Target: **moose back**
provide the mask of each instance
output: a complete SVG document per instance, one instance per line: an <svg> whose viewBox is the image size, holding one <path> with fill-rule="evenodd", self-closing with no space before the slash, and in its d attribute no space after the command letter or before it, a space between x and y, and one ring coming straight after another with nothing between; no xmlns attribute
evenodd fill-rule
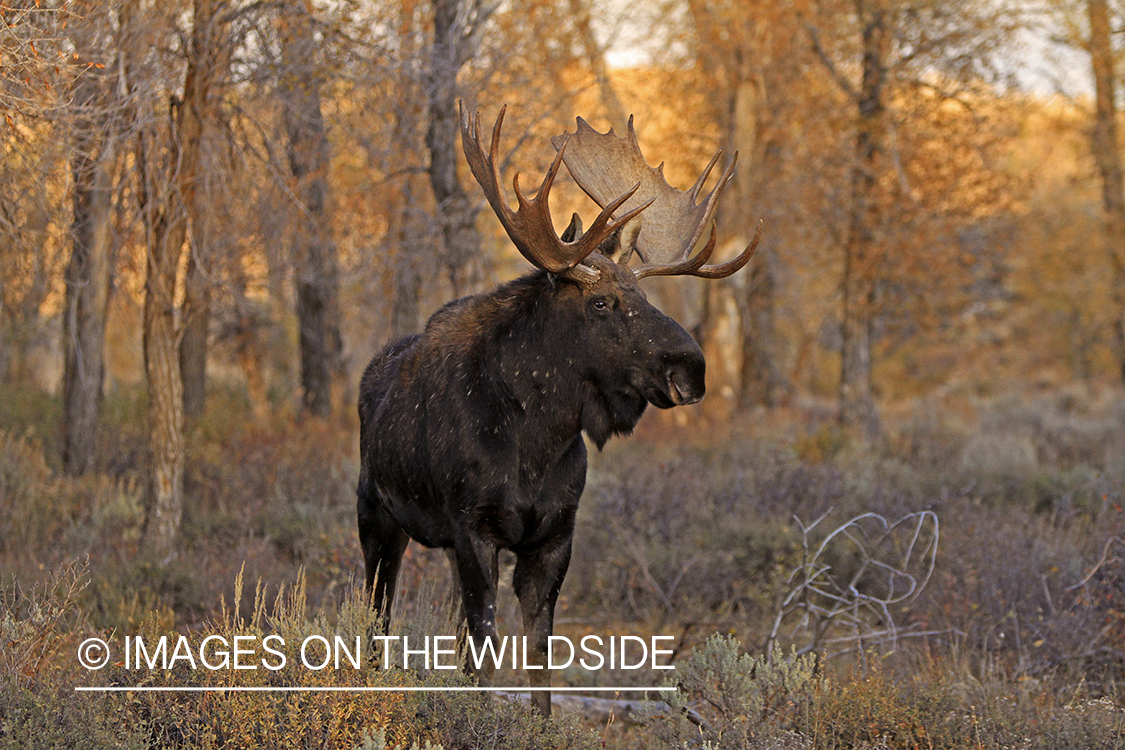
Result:
<svg viewBox="0 0 1125 750"><path fill-rule="evenodd" d="M537 269L492 291L450 302L433 315L422 333L391 343L365 368L359 395L361 469L357 493L358 525L368 585L376 607L389 615L401 560L409 539L448 551L470 637L480 646L487 637L497 638L495 615L499 549L510 549L516 557L513 585L521 610L529 664L544 665L556 602L569 562L577 508L585 482L587 454L582 432L600 449L612 435L630 433L649 403L661 409L699 401L705 393L705 360L699 347L679 324L649 303L637 281L649 275L729 276L748 263L758 237L735 259L722 265L705 265L715 246L715 228L701 250L692 253L734 168L733 160L701 203L696 199L719 154L713 158L693 188L685 193L672 187L642 158L631 120L627 137L597 133L579 117L577 131L554 139L557 154L535 197L527 199L514 182L518 208L513 212L501 186L497 157L504 109L496 120L487 155L480 141L479 113L472 116L461 106L462 147L473 174L516 248ZM561 237L555 232L547 197L561 163L602 210L584 234L577 214ZM532 687L549 687L547 669L528 670ZM550 714L549 692L534 692L533 703L542 714ZM478 673L480 684L489 684L493 670L487 666Z"/></svg>

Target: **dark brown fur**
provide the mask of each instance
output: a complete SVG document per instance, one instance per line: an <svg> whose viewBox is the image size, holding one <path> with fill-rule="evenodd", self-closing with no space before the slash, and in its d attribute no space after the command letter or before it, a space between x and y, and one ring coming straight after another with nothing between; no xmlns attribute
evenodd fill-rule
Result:
<svg viewBox="0 0 1125 750"><path fill-rule="evenodd" d="M432 316L423 333L392 343L370 362L360 386L361 472L357 494L359 532L366 565L366 582L379 608L389 612L401 558L409 539L449 550L471 638L496 637L495 608L498 550L511 549L517 556L513 585L519 599L531 663L544 664L556 601L569 561L577 506L585 483L586 451L582 431L600 448L612 435L629 433L649 403L664 408L700 400L705 390L703 353L681 326L647 302L631 271L595 253L584 262L599 272L597 281L583 283L537 270L489 293L452 301ZM548 686L547 669L529 670L532 686ZM535 693L534 704L548 714L549 693ZM478 676L484 684L492 677L488 668Z"/></svg>

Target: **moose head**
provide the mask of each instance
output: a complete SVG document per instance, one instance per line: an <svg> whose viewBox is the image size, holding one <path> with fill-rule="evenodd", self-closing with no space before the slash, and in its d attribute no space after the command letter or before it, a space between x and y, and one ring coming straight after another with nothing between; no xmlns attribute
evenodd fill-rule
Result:
<svg viewBox="0 0 1125 750"><path fill-rule="evenodd" d="M733 159L702 203L696 201L720 154L716 154L689 192L672 188L641 154L631 119L627 137L598 133L579 117L576 131L554 138L556 156L534 197L526 198L514 177L515 210L508 204L497 163L504 108L496 119L487 153L480 140L480 116L460 110L463 149L472 172L515 247L537 270L490 292L449 302L432 316L422 333L391 343L367 365L359 398L361 467L357 498L359 533L365 559L367 585L379 610L389 612L401 558L409 539L448 551L470 637L477 646L496 636L495 609L499 549L510 549L517 559L512 582L520 604L530 664L544 666L557 598L569 563L578 502L584 487L587 457L583 431L600 449L612 435L630 433L649 403L661 409L698 402L705 393L705 363L701 349L680 325L649 303L637 281L649 276L683 275L723 279L747 264L760 235L733 261L708 266L716 241L715 227L701 250L694 250L715 212L719 195L733 175ZM585 233L577 214L562 235L556 234L547 201L562 163L601 210ZM545 715L551 710L549 692L536 692L532 702ZM547 669L531 669L532 686L549 687ZM486 663L476 672L485 685L494 669Z"/></svg>

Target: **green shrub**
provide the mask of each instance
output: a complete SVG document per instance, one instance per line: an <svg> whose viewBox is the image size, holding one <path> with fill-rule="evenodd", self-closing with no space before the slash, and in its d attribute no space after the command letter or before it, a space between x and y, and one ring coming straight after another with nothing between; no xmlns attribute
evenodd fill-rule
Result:
<svg viewBox="0 0 1125 750"><path fill-rule="evenodd" d="M792 732L803 723L801 718L812 706L822 680L815 675L815 659L810 656L786 655L776 648L769 658L741 653L741 646L737 640L726 636L715 635L676 668L675 685L679 690L668 697L666 706L654 705L647 717L653 732L666 746L678 748L698 747L700 742L717 750L772 747L777 742L793 739Z"/></svg>

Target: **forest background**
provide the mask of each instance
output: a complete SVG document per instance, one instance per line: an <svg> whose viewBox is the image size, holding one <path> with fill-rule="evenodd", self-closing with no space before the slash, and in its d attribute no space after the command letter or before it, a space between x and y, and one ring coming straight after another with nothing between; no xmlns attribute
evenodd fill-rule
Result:
<svg viewBox="0 0 1125 750"><path fill-rule="evenodd" d="M208 627L276 629L297 622L355 628L359 551L354 528L358 373L386 340L418 330L443 301L489 288L527 269L482 200L461 156L457 100L491 120L506 103L503 170L535 185L553 156L548 140L582 118L624 134L631 113L646 157L686 189L718 147L740 158L717 214L722 257L734 255L762 224L762 243L749 267L729 280L655 279L647 293L694 334L708 355L708 398L699 406L646 416L636 434L595 455L560 611L560 633L616 627L677 635L683 687L714 742L745 746L782 736L808 745L1003 746L1013 737L1123 742L1120 701L1125 635L1125 189L1118 132L1125 5L1106 0L1039 3L996 0L793 0L788 2L380 0L0 0L0 528L7 708L0 708L0 742L61 735L69 742L210 746L232 721L255 743L353 747L379 738L476 746L434 716L474 710L478 722L510 720L472 703L419 714L409 702L306 701L302 720L287 700L170 702L134 696L109 708L73 696L74 683L98 678L74 664L74 646L86 633L201 632ZM820 658L815 676L729 687L703 658L744 676L753 666L710 634L733 635L753 655L787 647ZM442 615L428 597L445 580L441 555L410 549L400 626ZM599 742L686 746L698 740L670 714L633 729L600 727ZM560 177L554 216L592 209L575 184ZM579 729L538 743L591 741ZM259 603L240 593L244 581L259 581ZM509 595L504 622L518 623Z"/></svg>

